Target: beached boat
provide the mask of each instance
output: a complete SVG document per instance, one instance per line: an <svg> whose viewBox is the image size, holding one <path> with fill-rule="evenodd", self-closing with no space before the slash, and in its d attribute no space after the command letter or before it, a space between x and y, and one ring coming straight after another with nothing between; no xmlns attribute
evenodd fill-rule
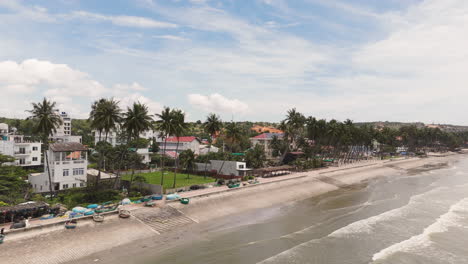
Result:
<svg viewBox="0 0 468 264"><path fill-rule="evenodd" d="M107 206L99 208L93 211L96 213L101 213L113 211L117 209L118 205L110 205L112 206Z"/></svg>
<svg viewBox="0 0 468 264"><path fill-rule="evenodd" d="M94 214L93 216L93 220L96 222L103 222L104 220L104 216L99 214Z"/></svg>
<svg viewBox="0 0 468 264"><path fill-rule="evenodd" d="M189 198L181 198L180 201L182 204L189 204L189 200L190 202Z"/></svg>
<svg viewBox="0 0 468 264"><path fill-rule="evenodd" d="M231 183L233 184L228 184L228 188L235 188L240 187L240 183Z"/></svg>
<svg viewBox="0 0 468 264"><path fill-rule="evenodd" d="M150 198L152 198L152 200L162 200L163 199L163 195L154 195Z"/></svg>
<svg viewBox="0 0 468 264"><path fill-rule="evenodd" d="M152 207L156 206L156 202L154 201L149 201L145 203L145 206L148 207Z"/></svg>
<svg viewBox="0 0 468 264"><path fill-rule="evenodd" d="M77 225L77 221L75 220L69 220L71 221L67 221L65 224L65 228L68 229L75 229Z"/></svg>
<svg viewBox="0 0 468 264"><path fill-rule="evenodd" d="M4 229L3 227L0 231L0 244L2 244L5 238Z"/></svg>
<svg viewBox="0 0 468 264"><path fill-rule="evenodd" d="M123 209L119 211L119 217L122 218L129 218L131 215L130 211Z"/></svg>

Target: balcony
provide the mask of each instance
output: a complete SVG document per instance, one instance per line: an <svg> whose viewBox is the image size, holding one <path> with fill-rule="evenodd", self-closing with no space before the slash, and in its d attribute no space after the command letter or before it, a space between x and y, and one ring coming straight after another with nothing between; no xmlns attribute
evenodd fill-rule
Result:
<svg viewBox="0 0 468 264"><path fill-rule="evenodd" d="M17 155L27 155L31 154L31 150L26 150L28 151L15 151L14 154Z"/></svg>

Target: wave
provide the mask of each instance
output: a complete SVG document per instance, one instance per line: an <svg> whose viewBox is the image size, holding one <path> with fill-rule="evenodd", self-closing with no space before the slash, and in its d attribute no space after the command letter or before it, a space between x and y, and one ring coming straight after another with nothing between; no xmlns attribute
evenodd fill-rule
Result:
<svg viewBox="0 0 468 264"><path fill-rule="evenodd" d="M426 201L426 197L442 191L448 189L447 187L440 187L431 190L424 193L412 196L407 204L398 208L393 209L371 217L354 222L348 225L336 230L328 236L333 237L343 237L348 236L352 234L367 233L371 233L374 227L375 226L383 221L399 218L412 211L417 207L417 205Z"/></svg>
<svg viewBox="0 0 468 264"><path fill-rule="evenodd" d="M396 253L397 252L413 252L419 248L423 248L428 246L432 243L430 239L430 235L437 233L442 233L447 231L449 227L464 227L463 217L459 213L468 213L468 198L464 198L451 206L447 213L442 215L431 225L424 229L423 233L412 237L408 239L392 245L384 249L373 255L372 261L375 261L387 258L387 257Z"/></svg>

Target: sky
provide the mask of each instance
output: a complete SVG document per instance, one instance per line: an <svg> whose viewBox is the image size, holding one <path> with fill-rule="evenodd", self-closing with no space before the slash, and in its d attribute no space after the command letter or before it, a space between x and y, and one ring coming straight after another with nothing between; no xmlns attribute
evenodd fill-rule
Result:
<svg viewBox="0 0 468 264"><path fill-rule="evenodd" d="M0 0L0 116L24 118L33 103L46 97L56 102L59 108L77 118L87 118L91 103L99 98L116 98L124 109L137 101L148 105L151 113L157 113L165 106L184 110L189 121L204 120L208 113L215 112L225 121L278 121L284 118L287 110L294 107L302 113L320 118L361 121L391 121L459 124L468 126L468 0L195 0L29 0Z"/></svg>

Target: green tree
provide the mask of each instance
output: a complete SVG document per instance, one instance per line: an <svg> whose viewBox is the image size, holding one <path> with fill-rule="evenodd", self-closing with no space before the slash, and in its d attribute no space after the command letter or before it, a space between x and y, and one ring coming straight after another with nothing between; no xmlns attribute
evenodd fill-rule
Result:
<svg viewBox="0 0 468 264"><path fill-rule="evenodd" d="M207 117L206 121L203 123L203 127L204 131L210 135L208 151L209 154L211 151L212 143L214 139L214 138L221 130L223 126L222 122L218 115L214 114L215 113L210 113ZM205 169L204 176L206 179L207 166L208 162L205 162Z"/></svg>
<svg viewBox="0 0 468 264"><path fill-rule="evenodd" d="M187 180L189 177L189 172L193 171L196 165L195 164L196 157L195 159L195 154L191 149L187 149L180 153L179 157L181 165L187 172Z"/></svg>
<svg viewBox="0 0 468 264"><path fill-rule="evenodd" d="M264 163L266 159L266 155L265 154L264 149L261 145L257 144L253 148L249 149L246 153L245 159L248 167L256 168L260 168L264 166Z"/></svg>
<svg viewBox="0 0 468 264"><path fill-rule="evenodd" d="M55 108L56 102L48 101L45 97L42 102L36 103L32 103L33 109L28 111L31 114L30 119L36 120L37 124L34 130L34 132L40 135L42 139L43 145L43 151L45 159L45 163L49 164L47 150L48 150L49 142L48 138L50 137L63 122L59 115L55 113ZM51 196L54 194L52 185L52 181L49 166L46 166L49 180L49 187Z"/></svg>
<svg viewBox="0 0 468 264"><path fill-rule="evenodd" d="M155 126L156 130L160 131L161 135L160 135L163 139L164 140L163 151L163 155L161 155L161 186L163 186L164 182L164 163L166 154L167 138L172 135L174 134L174 130L175 130L174 126L173 117L173 111L168 107L164 107L164 108L160 114L156 114L156 116L160 119L156 121Z"/></svg>
<svg viewBox="0 0 468 264"><path fill-rule="evenodd" d="M177 140L176 151L176 158L175 162L174 175L173 188L175 188L176 184L176 179L177 171L179 164L179 159L178 155L179 143L180 143L179 139L184 133L187 129L187 124L185 121L185 113L182 111L177 109L172 111L173 133Z"/></svg>

